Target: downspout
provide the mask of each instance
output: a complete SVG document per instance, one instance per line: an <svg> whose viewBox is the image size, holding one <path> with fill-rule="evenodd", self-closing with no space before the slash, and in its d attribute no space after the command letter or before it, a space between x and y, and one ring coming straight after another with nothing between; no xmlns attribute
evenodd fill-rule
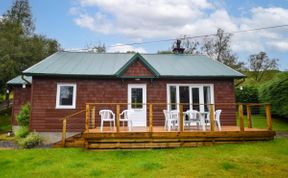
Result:
<svg viewBox="0 0 288 178"><path fill-rule="evenodd" d="M245 78L241 78L243 79L241 80L236 84L235 83L235 87L236 87L245 82Z"/></svg>
<svg viewBox="0 0 288 178"><path fill-rule="evenodd" d="M25 79L23 73L21 76L21 79L25 81L26 83L31 85L31 83L27 80Z"/></svg>

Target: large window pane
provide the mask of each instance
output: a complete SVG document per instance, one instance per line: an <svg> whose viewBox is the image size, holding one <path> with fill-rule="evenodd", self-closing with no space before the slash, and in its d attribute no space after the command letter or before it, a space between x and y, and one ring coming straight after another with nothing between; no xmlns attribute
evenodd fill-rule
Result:
<svg viewBox="0 0 288 178"><path fill-rule="evenodd" d="M134 109L138 109L136 108L140 109L143 108L143 92L142 88L132 88L131 90L132 94L131 99L132 99L131 104L132 102L132 108Z"/></svg>
<svg viewBox="0 0 288 178"><path fill-rule="evenodd" d="M171 110L175 110L177 107L176 102L177 104L176 95L176 86L170 86L169 90L170 94L170 108Z"/></svg>
<svg viewBox="0 0 288 178"><path fill-rule="evenodd" d="M184 104L183 105L183 109L184 111L189 110L189 87L187 86L180 86L179 89L180 99L180 103Z"/></svg>
<svg viewBox="0 0 288 178"><path fill-rule="evenodd" d="M73 86L60 86L60 102L59 102L61 106L72 106L73 104L73 90L74 90Z"/></svg>
<svg viewBox="0 0 288 178"><path fill-rule="evenodd" d="M204 93L204 108L207 113L209 110L209 104L211 104L211 94L210 87L209 86L205 86L203 87Z"/></svg>
<svg viewBox="0 0 288 178"><path fill-rule="evenodd" d="M192 88L192 104L193 108L192 106L193 110L201 111L200 110L200 104L199 106L200 101L199 96L200 98L199 93L199 88Z"/></svg>

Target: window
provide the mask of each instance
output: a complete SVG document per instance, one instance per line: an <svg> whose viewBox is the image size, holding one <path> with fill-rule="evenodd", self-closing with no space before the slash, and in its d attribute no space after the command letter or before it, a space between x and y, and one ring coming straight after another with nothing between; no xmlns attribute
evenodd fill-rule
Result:
<svg viewBox="0 0 288 178"><path fill-rule="evenodd" d="M59 109L75 109L76 107L76 84L57 84L57 88L56 103L56 108Z"/></svg>
<svg viewBox="0 0 288 178"><path fill-rule="evenodd" d="M211 84L168 84L167 87L167 92L168 94L167 99L168 107L167 109L171 110L175 109L179 109L178 103L182 103L183 105L183 110L185 111L189 109L197 110L202 112L204 111L208 111L209 107L209 104L213 104L214 100L213 85ZM175 103L177 104L172 104Z"/></svg>
<svg viewBox="0 0 288 178"><path fill-rule="evenodd" d="M176 86L170 86L169 90L170 88L170 106L171 110L173 110L177 109L177 106L176 102L177 104L176 95Z"/></svg>
<svg viewBox="0 0 288 178"><path fill-rule="evenodd" d="M142 88L132 88L131 90L132 94L131 96L132 102L131 102L133 110L134 109L142 109L143 107L143 99L142 95L143 97L143 92Z"/></svg>

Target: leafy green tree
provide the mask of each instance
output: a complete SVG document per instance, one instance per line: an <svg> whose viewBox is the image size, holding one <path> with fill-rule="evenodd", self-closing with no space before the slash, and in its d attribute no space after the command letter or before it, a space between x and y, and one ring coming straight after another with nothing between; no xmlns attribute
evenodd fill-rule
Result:
<svg viewBox="0 0 288 178"><path fill-rule="evenodd" d="M47 38L42 35L38 35L34 33L34 25L30 6L28 0L15 0L12 5L10 9L5 13L0 21L0 93L4 91L5 85L7 81L14 77L18 75L27 68L59 50L60 50L60 44L55 40Z"/></svg>
<svg viewBox="0 0 288 178"><path fill-rule="evenodd" d="M277 75L273 80L267 82L260 87L259 93L259 97L261 102L266 102L271 103L271 106L272 114L278 116L288 119L288 72L282 72Z"/></svg>
<svg viewBox="0 0 288 178"><path fill-rule="evenodd" d="M6 19L11 22L15 24L19 25L23 27L22 29L24 34L29 35L33 34L34 32L35 27L33 22L31 10L29 3L29 0L15 0L10 10L9 9L5 15L4 13L4 20Z"/></svg>
<svg viewBox="0 0 288 178"><path fill-rule="evenodd" d="M256 82L260 82L265 74L269 71L278 69L278 59L277 59L272 58L271 60L265 52L261 52L257 54L250 55L249 60L248 58L249 66L250 70L253 71L252 76Z"/></svg>

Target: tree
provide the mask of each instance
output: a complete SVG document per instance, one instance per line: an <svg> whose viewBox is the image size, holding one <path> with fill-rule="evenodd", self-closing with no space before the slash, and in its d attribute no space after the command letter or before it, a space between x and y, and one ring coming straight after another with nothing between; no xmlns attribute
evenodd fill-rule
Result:
<svg viewBox="0 0 288 178"><path fill-rule="evenodd" d="M47 38L45 36L34 34L34 25L32 19L32 15L28 0L16 0L11 7L3 16L4 16L0 22L0 93L4 91L5 85L7 81L16 76L20 74L22 71L46 57L54 53L60 49L60 44L55 40Z"/></svg>
<svg viewBox="0 0 288 178"><path fill-rule="evenodd" d="M11 22L18 25L22 26L23 33L27 35L30 35L34 33L35 27L33 22L32 17L31 9L29 5L29 1L27 0L15 0L10 10L9 9L5 15L4 13L4 20L7 19Z"/></svg>
<svg viewBox="0 0 288 178"><path fill-rule="evenodd" d="M106 47L104 43L99 42L97 45L87 45L88 52L103 53L107 52L106 51Z"/></svg>
<svg viewBox="0 0 288 178"><path fill-rule="evenodd" d="M239 62L235 53L232 52L231 45L230 46L232 34L226 34L223 29L218 29L216 35L213 37L208 38L208 37L203 39L202 41L197 41L197 40L185 37L181 40L182 47L185 48L184 53L186 54L199 55L203 55L207 56L224 64L227 65L236 70L240 70L244 69L244 62ZM172 47L172 48L175 47L175 42Z"/></svg>
<svg viewBox="0 0 288 178"><path fill-rule="evenodd" d="M253 71L252 76L256 82L260 82L267 71L271 70L275 70L278 69L278 59L272 58L271 60L265 52L259 52L261 53L250 55L250 56L248 60L249 64L249 68Z"/></svg>
<svg viewBox="0 0 288 178"><path fill-rule="evenodd" d="M215 36L211 38L206 38L203 40L203 44L201 48L201 54L206 55L226 65L227 65L236 70L240 70L244 68L244 62L239 62L237 58L236 54L233 53L231 47L231 39L232 35L230 34L226 34L223 29L219 28Z"/></svg>

